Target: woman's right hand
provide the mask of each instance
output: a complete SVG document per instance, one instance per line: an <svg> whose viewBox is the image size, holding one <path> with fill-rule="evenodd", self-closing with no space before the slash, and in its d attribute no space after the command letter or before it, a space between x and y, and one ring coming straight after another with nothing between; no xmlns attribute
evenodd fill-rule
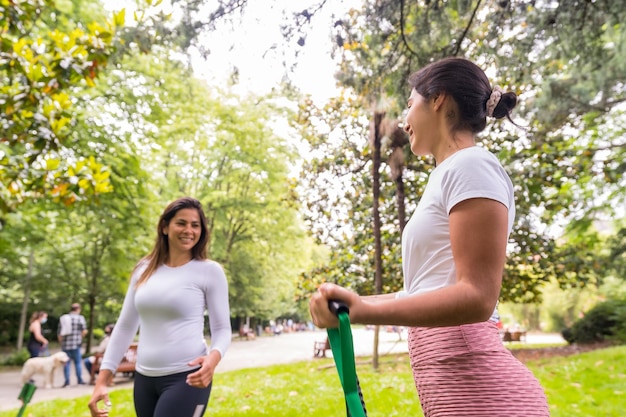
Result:
<svg viewBox="0 0 626 417"><path fill-rule="evenodd" d="M309 305L311 316L315 325L321 328L334 328L338 327L338 319L330 310L328 306L328 300L334 300L345 303L350 309L350 316L353 317L353 308L356 313L359 307L362 303L358 294L337 285L329 283L325 283L319 286L317 293L312 294Z"/></svg>
<svg viewBox="0 0 626 417"><path fill-rule="evenodd" d="M97 380L91 397L88 404L89 409L92 417L108 417L111 404L107 390L108 380L112 378L112 373L108 370L101 370Z"/></svg>

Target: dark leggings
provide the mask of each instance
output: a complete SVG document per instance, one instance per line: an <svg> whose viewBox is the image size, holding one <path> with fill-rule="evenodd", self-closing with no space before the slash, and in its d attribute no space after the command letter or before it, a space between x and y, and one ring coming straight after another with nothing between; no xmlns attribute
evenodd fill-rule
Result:
<svg viewBox="0 0 626 417"><path fill-rule="evenodd" d="M29 352L31 358L40 356L41 351L43 346L44 345L36 341L29 341L27 345L27 348Z"/></svg>
<svg viewBox="0 0 626 417"><path fill-rule="evenodd" d="M41 349L39 346L35 347L31 347L30 344L27 348L29 352L30 356L30 358L38 357L40 354Z"/></svg>
<svg viewBox="0 0 626 417"><path fill-rule="evenodd" d="M186 382L187 375L195 370L191 371L158 377L148 377L136 372L134 384L134 398L135 410L137 417L199 417L203 416L209 399L212 383L206 388L198 388L189 386Z"/></svg>

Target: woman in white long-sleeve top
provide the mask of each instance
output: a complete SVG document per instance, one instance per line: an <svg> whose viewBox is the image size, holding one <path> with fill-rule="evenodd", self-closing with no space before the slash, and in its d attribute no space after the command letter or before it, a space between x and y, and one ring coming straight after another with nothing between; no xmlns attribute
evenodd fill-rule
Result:
<svg viewBox="0 0 626 417"><path fill-rule="evenodd" d="M232 334L231 330L227 280L221 265L206 258L208 235L205 216L200 201L186 196L168 205L159 219L156 243L151 253L140 261L134 269L124 303L106 351L89 405L92 417L107 417L110 403L107 388L124 354L139 330L134 396L135 411L138 417L198 417L204 414L211 390L214 371L230 345ZM212 346L207 347L204 334L204 311L208 311ZM105 408L99 408L99 401L104 402Z"/></svg>

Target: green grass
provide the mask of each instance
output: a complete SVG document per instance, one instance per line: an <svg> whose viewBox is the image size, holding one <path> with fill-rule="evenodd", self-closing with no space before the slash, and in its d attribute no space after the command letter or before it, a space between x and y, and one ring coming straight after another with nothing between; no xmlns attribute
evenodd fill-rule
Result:
<svg viewBox="0 0 626 417"><path fill-rule="evenodd" d="M504 345L510 350L538 349L556 347L563 346L567 346L567 342L559 343L535 343L531 344L524 342L508 342Z"/></svg>
<svg viewBox="0 0 626 417"><path fill-rule="evenodd" d="M345 411L341 387L331 359L322 359L309 362L219 373L215 377L214 387L206 415L211 417L254 416L303 416L312 417L345 416ZM535 361L528 364L546 390L552 417L598 416L609 417L623 415L626 386L626 346L619 346L568 357L561 357ZM360 364L357 368L370 416L422 416L410 369L406 355L392 355L381 358L380 372L374 372L369 364ZM29 417L89 416L86 405L89 397L70 400L57 400L29 405L24 415ZM111 415L117 417L134 417L131 388L111 391L112 408ZM0 412L0 417L13 417L18 413L13 411ZM358 358L359 363L365 359Z"/></svg>
<svg viewBox="0 0 626 417"><path fill-rule="evenodd" d="M577 417L597 416L610 417L624 416L625 405L624 398L626 394L626 346L620 346L585 353L568 357L538 360L533 362L530 367L542 384L545 390L553 417Z"/></svg>

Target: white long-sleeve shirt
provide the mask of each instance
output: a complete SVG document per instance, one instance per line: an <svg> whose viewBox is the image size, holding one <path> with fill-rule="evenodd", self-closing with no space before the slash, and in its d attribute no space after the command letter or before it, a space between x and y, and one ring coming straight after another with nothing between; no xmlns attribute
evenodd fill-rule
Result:
<svg viewBox="0 0 626 417"><path fill-rule="evenodd" d="M184 372L192 369L187 363L216 349L223 357L231 342L232 334L230 320L227 279L221 266L213 261L193 260L184 265L177 267L160 266L149 279L136 289L136 283L146 265L136 268L130 283L119 318L116 324L102 362L101 369L107 369L115 372L125 352L139 330L136 370L143 375L154 377ZM207 349L204 333L204 311L208 311L211 336L211 347Z"/></svg>

